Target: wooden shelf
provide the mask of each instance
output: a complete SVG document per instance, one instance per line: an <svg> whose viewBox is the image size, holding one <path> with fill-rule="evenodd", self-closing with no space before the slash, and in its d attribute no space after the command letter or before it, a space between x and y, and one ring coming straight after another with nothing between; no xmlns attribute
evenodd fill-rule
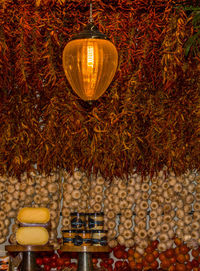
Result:
<svg viewBox="0 0 200 271"><path fill-rule="evenodd" d="M5 248L6 251L11 252L31 252L48 251L52 251L54 250L53 246L47 245L30 246L14 245L6 245Z"/></svg>
<svg viewBox="0 0 200 271"><path fill-rule="evenodd" d="M66 252L95 252L93 253L98 252L110 252L110 248L107 246L61 246L61 251Z"/></svg>

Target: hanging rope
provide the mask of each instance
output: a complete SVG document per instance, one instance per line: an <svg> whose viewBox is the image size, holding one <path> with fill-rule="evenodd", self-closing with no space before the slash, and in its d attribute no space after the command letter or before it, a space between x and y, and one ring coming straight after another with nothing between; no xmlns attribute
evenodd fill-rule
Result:
<svg viewBox="0 0 200 271"><path fill-rule="evenodd" d="M92 2L90 2L90 15L89 22L92 23L94 22L94 20L92 16Z"/></svg>

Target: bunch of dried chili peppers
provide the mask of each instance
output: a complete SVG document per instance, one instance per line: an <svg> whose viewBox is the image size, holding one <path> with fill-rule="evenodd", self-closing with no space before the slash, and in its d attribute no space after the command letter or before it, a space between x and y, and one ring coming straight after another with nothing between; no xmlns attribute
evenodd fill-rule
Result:
<svg viewBox="0 0 200 271"><path fill-rule="evenodd" d="M70 172L77 168L88 173L100 171L105 177L123 176L136 172L143 174L153 174L164 167L174 170L177 174L183 173L188 169L200 169L200 59L198 55L185 58L184 45L193 30L190 16L172 0L101 0L93 1L93 16L96 24L115 44L119 53L119 64L117 72L108 90L98 101L93 108L86 109L68 84L62 66L62 52L67 42L73 34L77 33L87 24L89 16L89 1L41 0L23 1L5 0L0 3L0 150L0 173L20 176L20 173L32 171L37 164L37 171L48 173L59 168L64 168Z"/></svg>

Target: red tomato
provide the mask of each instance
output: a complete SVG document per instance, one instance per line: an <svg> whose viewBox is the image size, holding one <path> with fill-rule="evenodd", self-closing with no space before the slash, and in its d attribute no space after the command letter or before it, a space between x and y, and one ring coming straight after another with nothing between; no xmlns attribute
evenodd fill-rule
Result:
<svg viewBox="0 0 200 271"><path fill-rule="evenodd" d="M143 265L141 263L137 263L136 266L136 270L142 270L143 269Z"/></svg>
<svg viewBox="0 0 200 271"><path fill-rule="evenodd" d="M155 258L153 254L147 254L145 257L146 261L149 263L150 263L154 262Z"/></svg>
<svg viewBox="0 0 200 271"><path fill-rule="evenodd" d="M181 245L180 248L180 253L184 255L188 253L190 249L185 245Z"/></svg>
<svg viewBox="0 0 200 271"><path fill-rule="evenodd" d="M153 254L155 258L158 258L159 256L159 252L156 250L154 250L152 254Z"/></svg>
<svg viewBox="0 0 200 271"><path fill-rule="evenodd" d="M128 258L128 252L126 251L123 252L123 257L121 258L126 259Z"/></svg>
<svg viewBox="0 0 200 271"><path fill-rule="evenodd" d="M51 261L52 260L48 257L44 257L43 259L43 263L46 264L50 263Z"/></svg>
<svg viewBox="0 0 200 271"><path fill-rule="evenodd" d="M185 265L182 263L177 263L176 266L176 271L185 271L186 269Z"/></svg>
<svg viewBox="0 0 200 271"><path fill-rule="evenodd" d="M59 266L63 266L65 261L65 259L63 258L58 258L57 261L57 265Z"/></svg>
<svg viewBox="0 0 200 271"><path fill-rule="evenodd" d="M187 271L191 271L193 268L192 263L190 261L186 263L186 269Z"/></svg>
<svg viewBox="0 0 200 271"><path fill-rule="evenodd" d="M129 266L128 262L124 261L122 264L123 267L129 267Z"/></svg>
<svg viewBox="0 0 200 271"><path fill-rule="evenodd" d="M144 266L145 267L149 266L149 261L148 263L144 257L142 260L143 267Z"/></svg>
<svg viewBox="0 0 200 271"><path fill-rule="evenodd" d="M68 267L72 269L72 270L76 270L77 266L77 264L75 263L71 263Z"/></svg>
<svg viewBox="0 0 200 271"><path fill-rule="evenodd" d="M152 264L151 262L151 267L152 269L156 269L158 266L159 265L157 261L155 260Z"/></svg>
<svg viewBox="0 0 200 271"><path fill-rule="evenodd" d="M56 268L57 266L57 262L56 261L52 261L50 264L52 268Z"/></svg>
<svg viewBox="0 0 200 271"><path fill-rule="evenodd" d="M44 265L44 270L46 271L50 271L51 270L51 266L49 265Z"/></svg>
<svg viewBox="0 0 200 271"><path fill-rule="evenodd" d="M173 249L171 247L169 250L168 248L165 252L165 256L168 258L169 258L173 257L175 253Z"/></svg>
<svg viewBox="0 0 200 271"><path fill-rule="evenodd" d="M115 266L117 268L121 268L123 264L123 262L121 261L116 261Z"/></svg>
<svg viewBox="0 0 200 271"><path fill-rule="evenodd" d="M116 258L121 259L123 258L124 252L123 250L119 249L120 250L115 250L113 253Z"/></svg>
<svg viewBox="0 0 200 271"><path fill-rule="evenodd" d="M92 262L93 264L97 264L98 263L98 259L96 258L92 258Z"/></svg>
<svg viewBox="0 0 200 271"><path fill-rule="evenodd" d="M176 263L177 260L175 256L173 258L172 256L169 260L171 265L172 264Z"/></svg>
<svg viewBox="0 0 200 271"><path fill-rule="evenodd" d="M115 261L111 258L109 258L107 262L108 262L108 264L112 265L114 262Z"/></svg>
<svg viewBox="0 0 200 271"><path fill-rule="evenodd" d="M199 249L193 249L191 253L194 258L197 258L199 255Z"/></svg>
<svg viewBox="0 0 200 271"><path fill-rule="evenodd" d="M145 253L146 251L149 255L150 254L154 251L154 247L149 245L145 250Z"/></svg>
<svg viewBox="0 0 200 271"><path fill-rule="evenodd" d="M194 258L191 262L192 266L195 267L199 267L199 262L195 259Z"/></svg>
<svg viewBox="0 0 200 271"><path fill-rule="evenodd" d="M64 266L69 267L71 263L72 262L68 259L65 259L64 262Z"/></svg>
<svg viewBox="0 0 200 271"><path fill-rule="evenodd" d="M58 259L58 255L57 254L53 254L55 255L51 256L51 260L54 261L56 261Z"/></svg>
<svg viewBox="0 0 200 271"><path fill-rule="evenodd" d="M42 258L38 258L37 257L36 262L38 265L42 265L43 263L43 259Z"/></svg>
<svg viewBox="0 0 200 271"><path fill-rule="evenodd" d="M184 263L185 261L185 256L183 254L179 254L179 256L178 254L176 258L179 263Z"/></svg>
<svg viewBox="0 0 200 271"><path fill-rule="evenodd" d="M170 264L170 260L166 258L167 259L162 260L161 265L162 268L165 269L169 268Z"/></svg>
<svg viewBox="0 0 200 271"><path fill-rule="evenodd" d="M119 244L117 246L113 248L113 251L119 250L121 247Z"/></svg>
<svg viewBox="0 0 200 271"><path fill-rule="evenodd" d="M157 247L159 243L159 241L157 240L155 240L151 242L151 245L154 249L157 248Z"/></svg>

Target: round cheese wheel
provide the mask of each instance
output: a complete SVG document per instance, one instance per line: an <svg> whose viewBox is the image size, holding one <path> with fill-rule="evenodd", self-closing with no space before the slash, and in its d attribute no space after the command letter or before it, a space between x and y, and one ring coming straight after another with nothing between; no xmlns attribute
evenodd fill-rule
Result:
<svg viewBox="0 0 200 271"><path fill-rule="evenodd" d="M18 244L23 245L44 245L48 243L49 237L48 231L45 228L41 227L21 227L17 229L16 234L16 240Z"/></svg>
<svg viewBox="0 0 200 271"><path fill-rule="evenodd" d="M47 208L39 207L24 207L26 208L22 208L18 213L18 215L17 217L18 221L22 223L28 223L32 224L37 223L47 223L50 219L50 213L48 209Z"/></svg>

